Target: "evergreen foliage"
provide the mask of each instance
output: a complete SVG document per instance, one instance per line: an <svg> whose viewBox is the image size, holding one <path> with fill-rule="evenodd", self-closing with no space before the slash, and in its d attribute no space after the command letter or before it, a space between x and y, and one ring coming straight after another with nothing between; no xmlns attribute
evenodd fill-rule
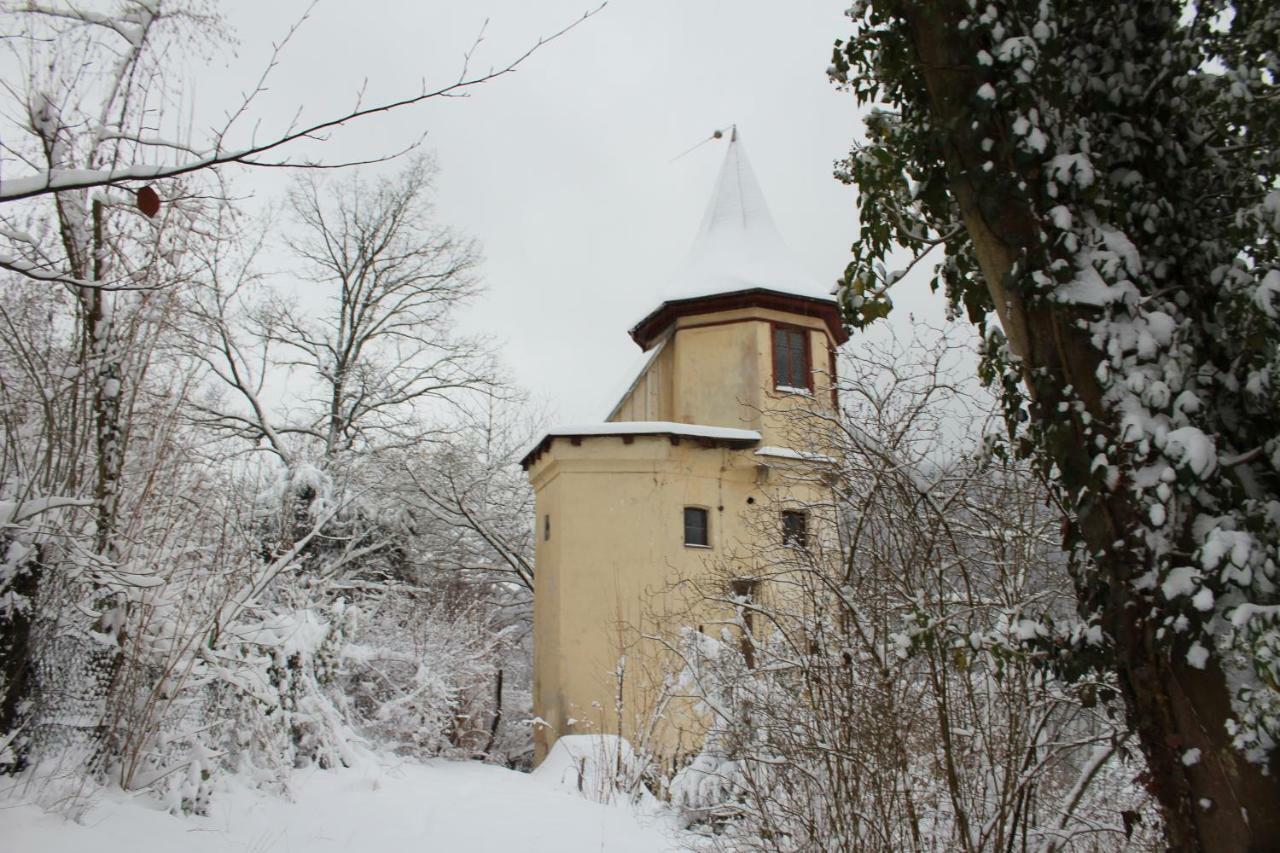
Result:
<svg viewBox="0 0 1280 853"><path fill-rule="evenodd" d="M1002 392L1010 445L1035 459L1073 519L1066 532L1082 619L1097 627L1056 661L1064 671L1115 670L1152 769L1151 785L1166 811L1170 842L1185 849L1278 840L1274 814L1280 726L1280 415L1280 110L1280 12L1274 4L1247 2L859 2L849 9L858 31L836 48L830 76L872 110L865 132L838 175L859 188L862 231L840 295L850 324L862 326L889 310L889 288L906 270L887 271L896 244L913 250L913 264L937 245L946 251L933 276L956 314L965 313L985 330L983 378Z"/></svg>

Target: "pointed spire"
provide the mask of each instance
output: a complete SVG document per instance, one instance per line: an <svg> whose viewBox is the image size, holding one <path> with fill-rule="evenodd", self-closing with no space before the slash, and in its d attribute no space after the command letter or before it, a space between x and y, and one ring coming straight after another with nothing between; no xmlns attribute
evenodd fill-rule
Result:
<svg viewBox="0 0 1280 853"><path fill-rule="evenodd" d="M743 231L750 231L771 241L782 242L745 152L739 143L735 124L731 130L730 138L718 177L694 246L722 236L733 237Z"/></svg>
<svg viewBox="0 0 1280 853"><path fill-rule="evenodd" d="M723 163L698 233L682 268L671 281L671 293L665 295L666 299L683 298L754 288L765 288L808 296L829 297L829 290L814 280L787 248L778 231L734 125L731 129Z"/></svg>

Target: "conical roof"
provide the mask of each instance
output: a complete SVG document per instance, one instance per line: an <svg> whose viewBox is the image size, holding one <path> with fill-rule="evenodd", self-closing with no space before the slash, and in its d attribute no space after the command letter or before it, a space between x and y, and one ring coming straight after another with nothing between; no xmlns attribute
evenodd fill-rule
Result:
<svg viewBox="0 0 1280 853"><path fill-rule="evenodd" d="M810 297L829 299L831 288L815 279L788 249L779 233L735 127L731 132L723 163L701 225L690 252L661 295L665 302L757 288Z"/></svg>

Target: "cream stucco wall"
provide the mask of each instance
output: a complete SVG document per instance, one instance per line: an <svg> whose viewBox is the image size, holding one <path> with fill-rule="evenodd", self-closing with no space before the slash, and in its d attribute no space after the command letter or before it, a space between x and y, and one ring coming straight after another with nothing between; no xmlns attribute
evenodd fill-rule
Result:
<svg viewBox="0 0 1280 853"><path fill-rule="evenodd" d="M715 571L747 578L755 576L752 545L759 537L751 507L773 506L778 487L769 483L766 460L749 448L708 447L686 439L674 444L665 436L635 436L629 444L619 436L581 437L580 441L560 437L529 469L536 490L538 591L535 597L535 712L547 724L535 734L536 760L540 760L556 737L567 733L618 732L636 738L654 708L657 672L671 663L654 645L638 640L639 633L674 632L682 623L693 627L718 615L690 606L689 589L672 586L681 579L706 579ZM700 726L678 707L653 739L664 753L686 752ZM683 508L691 506L709 510L709 548L684 545ZM788 484L791 496L807 503L821 500L823 487L816 481L807 489ZM621 726L617 709L619 659L626 655ZM546 517L550 516L550 537L544 537Z"/></svg>
<svg viewBox="0 0 1280 853"><path fill-rule="evenodd" d="M785 445L787 440L779 420L762 417L762 411L831 405L830 356L836 346L821 319L756 307L679 317L670 336L657 345L663 349L638 377L611 417L612 421L665 421L764 430L764 444ZM811 360L814 371L812 396L775 392L773 381L772 324L808 328Z"/></svg>

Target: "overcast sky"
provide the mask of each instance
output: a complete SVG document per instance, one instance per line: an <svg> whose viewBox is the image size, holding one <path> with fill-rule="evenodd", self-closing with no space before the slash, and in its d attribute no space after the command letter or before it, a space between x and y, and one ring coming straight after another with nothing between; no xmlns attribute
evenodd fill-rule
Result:
<svg viewBox="0 0 1280 853"><path fill-rule="evenodd" d="M678 266L694 237L723 154L723 143L709 143L672 162L716 128L736 123L779 228L789 245L815 276L834 281L844 267L856 229L855 191L832 179L832 162L846 154L860 122L852 97L834 89L824 75L834 40L849 32L844 0L613 0L595 17L532 56L516 73L474 89L470 98L441 100L360 124L325 141L322 151L329 160L393 150L424 133L440 164L437 202L440 219L477 238L484 246L486 294L462 318L467 331L493 336L515 381L548 403L560 423L601 420L640 355L626 330L656 305L665 280ZM301 110L314 117L348 106L362 84L366 101L394 98L456 78L465 52L489 19L471 69L502 65L591 7L577 0L455 0L437 3L321 0L289 45L256 112L268 126ZM210 69L204 87L220 100L252 83L271 49L308 6L302 2L230 0L223 6L238 39L235 58ZM920 281L907 281L896 290L898 326L912 312L938 317L942 309ZM270 170L239 178L262 200L278 194L281 178Z"/></svg>

